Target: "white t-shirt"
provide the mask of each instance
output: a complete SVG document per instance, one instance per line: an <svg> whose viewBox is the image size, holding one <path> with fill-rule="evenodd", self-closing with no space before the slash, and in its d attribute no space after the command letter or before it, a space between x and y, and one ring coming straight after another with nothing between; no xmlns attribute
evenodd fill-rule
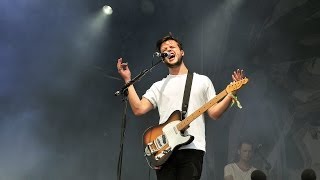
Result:
<svg viewBox="0 0 320 180"><path fill-rule="evenodd" d="M166 78L154 83L146 92L143 97L147 99L152 103L154 108L158 108L159 115L160 117L159 124L165 123L170 116L176 109L181 111L184 92L187 74L179 75L172 75L168 74ZM193 78L192 85L191 89L188 109L186 117L198 109L210 100L215 97L216 93L212 83L210 79L206 76L193 73ZM190 123L190 127L184 133L194 136L194 140L189 144L181 147L180 149L196 149L205 151L206 144L205 139L205 130L204 115L202 114L196 119Z"/></svg>
<svg viewBox="0 0 320 180"><path fill-rule="evenodd" d="M231 175L233 178L233 180L251 180L251 173L255 170L257 169L253 167L252 167L247 171L242 171L238 166L236 163L233 163L226 165L224 169L224 177L229 176Z"/></svg>

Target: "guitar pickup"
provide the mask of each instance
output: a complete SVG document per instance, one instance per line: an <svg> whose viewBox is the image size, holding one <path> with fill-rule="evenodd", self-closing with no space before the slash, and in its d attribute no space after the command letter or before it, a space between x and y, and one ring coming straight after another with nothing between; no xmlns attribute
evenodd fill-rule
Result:
<svg viewBox="0 0 320 180"><path fill-rule="evenodd" d="M162 146L163 147L166 143L167 145L167 140L165 135L160 135L162 136L158 136L154 141L154 142L156 145L159 150Z"/></svg>
<svg viewBox="0 0 320 180"><path fill-rule="evenodd" d="M162 147L163 144L162 143L159 139L160 138L157 138L157 142L160 148L161 147Z"/></svg>
<svg viewBox="0 0 320 180"><path fill-rule="evenodd" d="M166 144L167 142L166 136L164 135L162 135L162 138L163 144Z"/></svg>

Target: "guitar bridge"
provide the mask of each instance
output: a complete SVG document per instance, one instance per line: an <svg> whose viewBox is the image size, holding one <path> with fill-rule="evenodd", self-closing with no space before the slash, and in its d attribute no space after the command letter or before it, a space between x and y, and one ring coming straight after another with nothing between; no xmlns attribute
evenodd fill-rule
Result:
<svg viewBox="0 0 320 180"><path fill-rule="evenodd" d="M159 136L154 140L152 142L148 143L145 149L145 155L148 156L157 152L167 144L167 139L165 135L161 135Z"/></svg>

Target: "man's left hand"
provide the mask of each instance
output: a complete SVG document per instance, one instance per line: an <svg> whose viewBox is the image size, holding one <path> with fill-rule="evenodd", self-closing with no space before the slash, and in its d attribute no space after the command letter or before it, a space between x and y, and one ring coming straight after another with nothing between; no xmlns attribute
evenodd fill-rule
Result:
<svg viewBox="0 0 320 180"><path fill-rule="evenodd" d="M238 81L243 79L244 77L244 71L242 70L237 69L237 70L233 72L232 77L233 81Z"/></svg>

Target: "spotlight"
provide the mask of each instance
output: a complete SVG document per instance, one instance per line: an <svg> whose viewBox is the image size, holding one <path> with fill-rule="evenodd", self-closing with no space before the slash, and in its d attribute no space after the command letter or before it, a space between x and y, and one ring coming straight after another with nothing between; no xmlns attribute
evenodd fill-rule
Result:
<svg viewBox="0 0 320 180"><path fill-rule="evenodd" d="M107 15L111 15L113 12L112 8L110 6L106 5L104 6L103 7L103 12Z"/></svg>

